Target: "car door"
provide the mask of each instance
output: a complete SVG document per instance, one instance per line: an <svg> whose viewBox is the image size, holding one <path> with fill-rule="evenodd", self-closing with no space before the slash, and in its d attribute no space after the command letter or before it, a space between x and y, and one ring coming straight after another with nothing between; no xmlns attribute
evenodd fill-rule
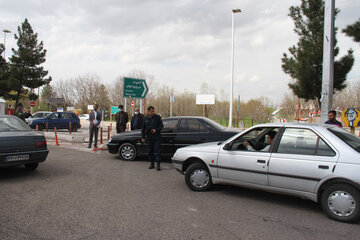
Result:
<svg viewBox="0 0 360 240"><path fill-rule="evenodd" d="M163 155L172 156L175 152L176 150L174 142L175 136L175 130L177 126L178 122L178 119L164 119L163 122L164 127L163 128L161 132L162 149L162 153Z"/></svg>
<svg viewBox="0 0 360 240"><path fill-rule="evenodd" d="M283 129L282 135L278 143L277 149L272 153L269 165L269 185L275 187L307 192L314 192L316 186L321 179L331 174L337 160L337 156L336 151L332 149L327 142L311 129L289 127Z"/></svg>
<svg viewBox="0 0 360 240"><path fill-rule="evenodd" d="M75 119L74 121L73 117L71 113L63 113L62 116L62 127L66 129L67 128L69 128L70 123L73 122L75 123Z"/></svg>
<svg viewBox="0 0 360 240"><path fill-rule="evenodd" d="M58 129L59 117L59 113L55 112L57 113L54 113L50 114L47 118L48 126L50 129L54 129L52 128L57 127Z"/></svg>
<svg viewBox="0 0 360 240"><path fill-rule="evenodd" d="M218 175L220 179L225 179L245 183L260 185L268 185L268 163L271 153L268 151L262 151L263 149L267 149L265 145L265 136L272 131L278 132L279 128L269 127L260 127L249 131L240 136L220 149L217 162ZM248 142L252 142L250 147L245 147Z"/></svg>
<svg viewBox="0 0 360 240"><path fill-rule="evenodd" d="M177 130L174 142L176 150L178 148L201 143L207 142L207 140L209 133L208 129L201 123L196 119L188 118L189 119L185 118L186 119L181 119L178 127Z"/></svg>

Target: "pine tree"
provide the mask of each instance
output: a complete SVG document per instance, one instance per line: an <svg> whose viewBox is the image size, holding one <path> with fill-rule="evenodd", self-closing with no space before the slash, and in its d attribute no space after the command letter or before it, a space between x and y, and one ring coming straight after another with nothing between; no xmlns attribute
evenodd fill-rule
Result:
<svg viewBox="0 0 360 240"><path fill-rule="evenodd" d="M9 68L8 64L2 55L5 49L3 44L0 44L0 97L2 97L6 99L8 98L8 94L10 90L10 86L8 78L9 78Z"/></svg>
<svg viewBox="0 0 360 240"><path fill-rule="evenodd" d="M54 97L55 97L55 93L52 86L50 85L46 85L42 88L41 93L41 101L43 104L48 103L48 99Z"/></svg>
<svg viewBox="0 0 360 240"><path fill-rule="evenodd" d="M299 41L296 46L289 47L290 57L284 52L282 62L282 68L285 73L289 75L295 82L288 85L297 97L307 100L311 99L316 100L320 104L322 81L323 44L324 18L324 2L321 0L303 0L300 6L291 6L289 16L294 20L295 26L294 30L299 36ZM334 61L334 91L346 88L346 77L353 65L354 59L352 50L348 50L347 54L339 59ZM335 35L334 58L339 54L339 49L336 45L336 28L334 35Z"/></svg>
<svg viewBox="0 0 360 240"><path fill-rule="evenodd" d="M10 73L11 71L10 80L12 89L16 93L11 97L16 101L16 105L17 104L22 94L27 94L29 88L34 89L49 83L52 79L49 77L45 78L48 74L41 65L45 62L46 51L43 46L43 42L38 43L38 34L34 32L30 24L26 18L20 27L18 27L18 35L15 34L15 38L17 41L18 50L12 49L13 55L10 59Z"/></svg>
<svg viewBox="0 0 360 240"><path fill-rule="evenodd" d="M358 21L351 25L348 25L343 31L347 36L352 37L354 41L360 43L360 18Z"/></svg>

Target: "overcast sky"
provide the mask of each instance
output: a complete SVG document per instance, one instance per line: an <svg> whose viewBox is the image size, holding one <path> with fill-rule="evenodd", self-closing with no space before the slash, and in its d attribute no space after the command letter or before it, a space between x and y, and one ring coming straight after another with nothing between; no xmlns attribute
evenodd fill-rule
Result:
<svg viewBox="0 0 360 240"><path fill-rule="evenodd" d="M16 46L13 34L17 31L17 27L27 18L47 50L47 59L45 66L54 81L71 78L88 73L97 73L105 83L110 83L120 76L138 69L152 75L161 84L165 84L179 92L186 88L195 92L199 91L201 83L207 82L212 92L218 94L222 88L227 97L230 89L231 19L232 9L239 8L243 11L237 14L235 20L235 72L234 95L240 94L243 100L261 96L269 97L278 103L284 94L288 91L289 76L283 73L281 67L281 56L292 45L296 44L298 39L293 30L294 26L292 21L288 16L290 6L300 4L300 0L173 0L82 0L0 0L0 28L12 30L12 34L6 38L7 56L11 55L10 48ZM335 24L340 30L360 18L360 0L336 0L336 7L341 10ZM337 35L341 57L350 47L354 50L355 64L348 76L349 81L360 80L360 45L355 43L339 31Z"/></svg>

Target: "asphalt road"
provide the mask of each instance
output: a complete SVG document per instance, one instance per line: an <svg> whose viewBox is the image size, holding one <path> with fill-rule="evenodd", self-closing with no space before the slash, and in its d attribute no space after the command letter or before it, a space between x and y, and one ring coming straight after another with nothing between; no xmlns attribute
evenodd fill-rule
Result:
<svg viewBox="0 0 360 240"><path fill-rule="evenodd" d="M29 172L20 167L0 170L0 239L153 239L328 239L360 239L360 224L345 224L328 219L317 204L307 200L229 186L216 186L211 191L199 193L190 191L185 185L184 177L175 171L169 162L162 164L163 170L159 172L147 169L149 163L144 160L133 162L125 162L106 152L91 152L78 146L59 147L49 146L50 152L48 159L35 172Z"/></svg>

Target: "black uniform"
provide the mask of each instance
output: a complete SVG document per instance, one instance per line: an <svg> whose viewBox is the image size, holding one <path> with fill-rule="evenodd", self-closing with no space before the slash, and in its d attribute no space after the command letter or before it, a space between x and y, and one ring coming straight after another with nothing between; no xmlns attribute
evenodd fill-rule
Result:
<svg viewBox="0 0 360 240"><path fill-rule="evenodd" d="M144 119L142 130L142 139L146 139L148 150L148 156L149 160L151 163L150 168L154 168L154 158L155 158L154 154L155 152L157 164L157 169L160 170L161 152L161 131L163 128L163 123L161 117L158 115L154 114L152 118L147 115ZM152 129L156 129L155 133L150 132Z"/></svg>

